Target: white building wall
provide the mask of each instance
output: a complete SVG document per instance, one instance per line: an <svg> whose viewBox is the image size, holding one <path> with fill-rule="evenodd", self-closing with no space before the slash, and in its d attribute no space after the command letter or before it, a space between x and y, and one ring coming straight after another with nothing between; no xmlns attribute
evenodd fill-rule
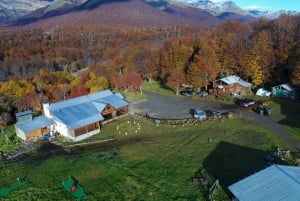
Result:
<svg viewBox="0 0 300 201"><path fill-rule="evenodd" d="M16 126L15 127L16 133L18 137L25 141L26 141L26 134L20 129Z"/></svg>
<svg viewBox="0 0 300 201"><path fill-rule="evenodd" d="M49 110L49 105L50 107L49 103L43 103L43 111L45 116L49 118L53 118L52 117Z"/></svg>
<svg viewBox="0 0 300 201"><path fill-rule="evenodd" d="M58 121L54 120L56 123L55 130L61 135L65 137L69 138L69 136L68 129L66 125Z"/></svg>

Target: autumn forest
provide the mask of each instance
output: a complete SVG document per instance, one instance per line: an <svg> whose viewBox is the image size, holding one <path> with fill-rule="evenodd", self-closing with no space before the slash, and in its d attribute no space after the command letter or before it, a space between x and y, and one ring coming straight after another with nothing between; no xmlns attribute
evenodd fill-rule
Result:
<svg viewBox="0 0 300 201"><path fill-rule="evenodd" d="M171 88L176 92L183 83L192 85L198 88L207 86L208 82L227 75L235 74L252 83L256 87L267 86L284 82L289 82L296 86L300 86L300 15L283 15L272 21L261 19L251 24L243 24L236 22L227 22L216 28L184 26L156 27L151 28L119 27L112 27L95 25L60 27L47 31L39 29L5 30L0 31L0 113L6 114L9 120L9 113L29 109L41 111L41 102L53 102L82 95L109 88L129 90L138 90L143 80L156 80Z"/></svg>

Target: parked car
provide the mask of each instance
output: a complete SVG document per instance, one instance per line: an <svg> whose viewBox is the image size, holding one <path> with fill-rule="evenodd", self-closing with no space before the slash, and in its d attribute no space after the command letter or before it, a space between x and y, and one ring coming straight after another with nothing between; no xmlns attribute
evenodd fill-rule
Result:
<svg viewBox="0 0 300 201"><path fill-rule="evenodd" d="M204 120L206 120L207 117L205 112L202 110L197 109L193 109L192 112L193 117L197 119Z"/></svg>
<svg viewBox="0 0 300 201"><path fill-rule="evenodd" d="M187 97L191 97L193 94L193 92L188 90L183 90L185 91L181 91L180 94Z"/></svg>
<svg viewBox="0 0 300 201"><path fill-rule="evenodd" d="M244 100L240 100L240 106L245 107L252 106L250 105L255 105L255 101L251 99L242 99Z"/></svg>
<svg viewBox="0 0 300 201"><path fill-rule="evenodd" d="M221 113L217 111L213 110L207 110L206 113L208 117L217 118L221 117Z"/></svg>
<svg viewBox="0 0 300 201"><path fill-rule="evenodd" d="M256 108L256 112L261 115L270 115L271 113L271 108L263 106L259 106Z"/></svg>
<svg viewBox="0 0 300 201"><path fill-rule="evenodd" d="M202 90L198 92L197 91L197 95L201 96L199 97L204 97L208 95L208 92L206 90Z"/></svg>

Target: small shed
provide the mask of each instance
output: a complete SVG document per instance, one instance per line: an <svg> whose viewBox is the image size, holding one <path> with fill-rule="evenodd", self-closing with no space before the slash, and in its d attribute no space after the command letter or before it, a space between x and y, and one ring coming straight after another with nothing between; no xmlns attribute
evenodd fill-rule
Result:
<svg viewBox="0 0 300 201"><path fill-rule="evenodd" d="M238 201L260 201L264 200L281 201L292 201L299 200L300 196L300 167L282 165L278 165L274 164L252 175L233 184L228 187Z"/></svg>
<svg viewBox="0 0 300 201"><path fill-rule="evenodd" d="M293 99L293 100L297 98L296 89L296 88L287 83L284 84L283 84L276 86L272 87L272 95L275 97L284 98L288 98Z"/></svg>
<svg viewBox="0 0 300 201"><path fill-rule="evenodd" d="M15 114L17 122L20 123L26 122L28 121L32 121L32 113L34 113L30 110L26 110L26 111L19 112Z"/></svg>
<svg viewBox="0 0 300 201"><path fill-rule="evenodd" d="M21 138L21 139L25 141L33 137L41 138L45 135L50 133L53 128L55 124L55 122L51 119L47 118L47 117L42 115L34 118L30 120L28 120L24 122L18 122L15 124L15 128L17 136Z"/></svg>
<svg viewBox="0 0 300 201"><path fill-rule="evenodd" d="M228 96L232 96L236 95L241 96L245 95L251 92L251 90L252 84L244 80L237 76L233 75L226 77L216 80L212 82L212 89L208 89L211 94L223 95Z"/></svg>

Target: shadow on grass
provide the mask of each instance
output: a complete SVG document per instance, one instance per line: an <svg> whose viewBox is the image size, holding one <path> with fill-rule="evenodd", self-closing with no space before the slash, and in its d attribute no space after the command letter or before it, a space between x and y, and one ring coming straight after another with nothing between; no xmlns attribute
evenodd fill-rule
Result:
<svg viewBox="0 0 300 201"><path fill-rule="evenodd" d="M285 125L296 128L300 128L300 123L299 125L300 117L300 100L293 100L281 98L273 98L272 101L275 102L280 105L280 113L285 116L285 118L279 121L279 123Z"/></svg>
<svg viewBox="0 0 300 201"><path fill-rule="evenodd" d="M274 150L266 151L259 150L230 143L222 141L218 144L213 152L205 159L203 164L206 171L209 175L215 179L218 179L223 189L227 189L228 186L238 181L255 173L256 172L269 166L264 159ZM279 160L279 159L274 161L274 163L279 164L286 165L285 161Z"/></svg>

